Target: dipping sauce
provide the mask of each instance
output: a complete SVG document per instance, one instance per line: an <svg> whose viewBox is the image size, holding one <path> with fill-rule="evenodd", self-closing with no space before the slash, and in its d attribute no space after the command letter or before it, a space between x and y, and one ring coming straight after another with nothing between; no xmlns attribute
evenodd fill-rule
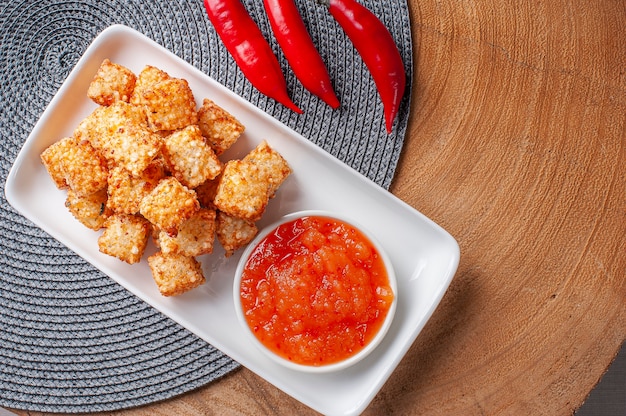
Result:
<svg viewBox="0 0 626 416"><path fill-rule="evenodd" d="M373 339L381 327L394 300L394 295L383 260L373 244L363 233L353 226L335 218L316 216L307 216L282 224L260 241L252 251L244 267L240 288L241 301L245 318L253 333L270 351L294 363L311 366L321 366L336 363L357 354Z"/></svg>

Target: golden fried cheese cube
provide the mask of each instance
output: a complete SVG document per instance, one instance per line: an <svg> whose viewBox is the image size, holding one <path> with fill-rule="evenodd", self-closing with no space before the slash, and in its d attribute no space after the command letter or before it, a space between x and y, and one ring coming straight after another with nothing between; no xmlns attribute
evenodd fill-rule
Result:
<svg viewBox="0 0 626 416"><path fill-rule="evenodd" d="M87 96L96 103L103 106L109 106L114 102L119 100L129 102L131 96L134 90L137 77L131 70L121 65L112 62L108 59L104 59L88 88Z"/></svg>
<svg viewBox="0 0 626 416"><path fill-rule="evenodd" d="M68 189L65 205L76 219L85 226L93 230L100 230L104 225L104 223L110 214L110 210L106 208L107 196L106 190L104 189L93 194L85 196L78 195L73 190Z"/></svg>
<svg viewBox="0 0 626 416"><path fill-rule="evenodd" d="M97 147L106 159L113 164L121 165L133 174L138 176L145 169L160 152L162 147L162 139L147 128L145 115L140 108L124 102L119 101L106 108L99 116L104 124L104 134L99 138Z"/></svg>
<svg viewBox="0 0 626 416"><path fill-rule="evenodd" d="M282 155L270 147L264 139L257 147L244 157L244 161L256 164L260 169L270 185L269 194L271 198L278 188L291 173L291 169Z"/></svg>
<svg viewBox="0 0 626 416"><path fill-rule="evenodd" d="M96 150L86 141L80 141L72 139L60 159L62 172L69 187L79 195L83 196L92 194L107 187L108 168L106 162Z"/></svg>
<svg viewBox="0 0 626 416"><path fill-rule="evenodd" d="M131 96L130 103L137 105L143 105L143 93L150 87L159 82L170 78L169 74L159 68L149 65L147 65L138 75L136 84L132 95Z"/></svg>
<svg viewBox="0 0 626 416"><path fill-rule="evenodd" d="M243 219L234 217L224 213L225 212L218 211L217 215L216 234L219 242L225 250L227 257L231 256L236 250L244 246L254 239L258 232L257 226L252 222L247 221Z"/></svg>
<svg viewBox="0 0 626 416"><path fill-rule="evenodd" d="M159 181L158 185L147 195L143 198L140 204L139 212L154 225L172 236L176 236L179 226L197 212L200 208L195 191L189 189L183 185L173 177L167 177Z"/></svg>
<svg viewBox="0 0 626 416"><path fill-rule="evenodd" d="M118 213L134 214L138 212L140 203L143 198L150 193L165 176L165 169L163 161L159 159L155 159L140 175L134 175L122 166L117 166L110 170L108 180L108 194L107 207L112 210Z"/></svg>
<svg viewBox="0 0 626 416"><path fill-rule="evenodd" d="M198 124L203 135L207 142L218 156L234 144L245 129L243 125L232 115L209 99L205 98L202 105L198 110Z"/></svg>
<svg viewBox="0 0 626 416"><path fill-rule="evenodd" d="M66 180L64 171L62 165L62 160L69 149L71 147L76 145L76 140L72 137L66 137L49 146L41 153L40 158L49 175L58 189L67 189L68 185Z"/></svg>
<svg viewBox="0 0 626 416"><path fill-rule="evenodd" d="M221 211L233 216L251 221L255 221L260 219L269 201L269 196L268 192L270 185L260 169L256 164L239 160L232 160L227 162L221 176L214 202L216 207Z"/></svg>
<svg viewBox="0 0 626 416"><path fill-rule="evenodd" d="M163 155L173 176L177 178L182 184L191 188L195 188L204 182L215 178L222 171L222 165L213 151L206 143L197 125L190 125L167 136L164 141Z"/></svg>
<svg viewBox="0 0 626 416"><path fill-rule="evenodd" d="M162 252L158 252L148 257L148 263L155 281L160 292L164 296L174 296L182 294L205 283L205 278L202 272L201 265L195 258L176 253L172 253L166 254Z"/></svg>
<svg viewBox="0 0 626 416"><path fill-rule="evenodd" d="M100 252L117 258L127 263L131 264L138 263L141 259L145 250L152 228L149 222L145 219L137 215L115 214L106 219L104 226L106 228L98 240L98 245Z"/></svg>
<svg viewBox="0 0 626 416"><path fill-rule="evenodd" d="M165 130L171 131L180 129L193 124L197 124L198 120L194 95L186 80L178 78L169 78L152 85L142 92L142 102L144 106L150 128L154 131Z"/></svg>
<svg viewBox="0 0 626 416"><path fill-rule="evenodd" d="M159 234L157 243L163 253L167 254L172 253L177 253L192 257L212 253L214 244L216 225L216 211L202 208L190 218L181 224L176 237L169 236L166 232L162 231Z"/></svg>

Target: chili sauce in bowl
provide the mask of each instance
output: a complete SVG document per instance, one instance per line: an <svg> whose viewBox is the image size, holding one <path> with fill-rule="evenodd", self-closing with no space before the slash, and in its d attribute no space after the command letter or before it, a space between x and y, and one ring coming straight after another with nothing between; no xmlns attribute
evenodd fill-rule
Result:
<svg viewBox="0 0 626 416"><path fill-rule="evenodd" d="M380 245L370 233L347 218L322 211L305 211L288 215L264 230L248 245L239 262L234 283L234 299L238 317L252 341L274 360L290 368L312 372L324 372L342 369L359 361L372 351L382 339L390 326L396 307L396 279L390 260Z"/></svg>

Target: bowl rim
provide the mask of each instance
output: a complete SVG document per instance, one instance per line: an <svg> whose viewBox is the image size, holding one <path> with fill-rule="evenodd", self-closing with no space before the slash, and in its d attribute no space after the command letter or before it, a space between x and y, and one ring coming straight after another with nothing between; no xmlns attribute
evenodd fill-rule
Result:
<svg viewBox="0 0 626 416"><path fill-rule="evenodd" d="M397 279L390 257L378 239L365 227L351 217L347 215L326 210L302 210L287 214L261 229L252 241L247 245L238 261L233 284L233 297L236 316L238 321L249 340L268 357L273 361L289 369L311 373L326 373L345 369L361 361L373 351L384 339L392 323L397 307L398 298ZM243 270L251 253L263 239L281 225L297 219L310 216L327 217L344 222L359 230L371 243L375 247L383 262L394 297L383 323L376 334L367 345L355 354L339 362L318 366L306 365L292 362L278 355L269 349L256 337L247 323L244 315L240 297L240 287Z"/></svg>

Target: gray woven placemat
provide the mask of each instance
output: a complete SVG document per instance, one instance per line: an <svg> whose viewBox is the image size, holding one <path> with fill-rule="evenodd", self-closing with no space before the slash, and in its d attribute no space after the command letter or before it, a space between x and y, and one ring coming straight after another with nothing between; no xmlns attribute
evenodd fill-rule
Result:
<svg viewBox="0 0 626 416"><path fill-rule="evenodd" d="M44 109L92 40L106 27L120 22L150 37L387 189L390 185L402 147L409 113L409 93L405 96L393 135L386 135L381 106L372 78L348 40L322 6L308 0L297 2L314 39L327 63L343 106L336 112L306 92L287 68L285 60L279 54L293 98L306 112L299 116L257 93L245 80L221 44L203 11L202 0L110 1L1 1L0 8L0 173L2 189L0 205L0 406L44 412L93 412L114 410L161 401L204 385L238 368L238 364L176 323L151 308L14 211L4 197L4 183L19 150ZM410 92L412 75L411 40L406 0L362 1L387 24L401 49L406 66ZM260 0L243 2L267 36L270 32Z"/></svg>

